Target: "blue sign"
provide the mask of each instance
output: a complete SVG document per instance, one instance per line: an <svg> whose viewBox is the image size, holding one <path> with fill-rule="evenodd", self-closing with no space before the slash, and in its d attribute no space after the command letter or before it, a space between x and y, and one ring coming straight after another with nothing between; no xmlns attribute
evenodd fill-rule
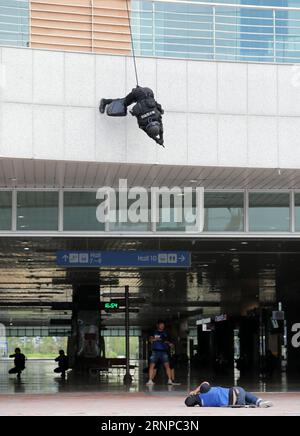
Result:
<svg viewBox="0 0 300 436"><path fill-rule="evenodd" d="M77 251L58 251L56 260L58 266L73 267L147 267L154 267L159 268L163 267L178 268L182 267L187 268L191 266L191 257L190 252L182 251L148 251L144 252L140 251Z"/></svg>

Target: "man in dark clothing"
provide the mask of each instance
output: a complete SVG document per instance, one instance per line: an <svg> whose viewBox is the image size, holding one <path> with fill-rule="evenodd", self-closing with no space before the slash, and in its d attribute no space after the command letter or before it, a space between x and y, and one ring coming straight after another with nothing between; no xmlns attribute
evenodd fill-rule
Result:
<svg viewBox="0 0 300 436"><path fill-rule="evenodd" d="M60 373L62 378L65 378L66 371L69 369L68 358L68 356L66 356L64 350L59 350L59 355L55 360L55 362L58 362L58 367L54 369L55 374L56 373Z"/></svg>
<svg viewBox="0 0 300 436"><path fill-rule="evenodd" d="M150 88L137 86L121 101L125 108L135 103L136 103L132 109L131 114L136 117L140 128L152 139L156 141L159 145L164 146L162 116L164 112L161 105L155 100L153 91ZM102 99L99 106L100 113L104 113L107 106L117 100L112 99ZM115 114L106 113L112 116Z"/></svg>
<svg viewBox="0 0 300 436"><path fill-rule="evenodd" d="M15 367L9 370L9 374L17 374L17 377L20 378L21 376L22 371L25 369L25 359L26 359L24 354L22 354L20 348L16 348L15 350L15 354L13 354L8 357L13 358L14 358L14 363Z"/></svg>
<svg viewBox="0 0 300 436"><path fill-rule="evenodd" d="M201 407L237 407L250 406L263 408L272 407L272 403L269 401L265 401L255 396L254 394L247 392L241 387L224 388L219 386L213 387L207 382L202 382L195 390L191 391L189 395L185 400L185 405L188 407L200 406Z"/></svg>
<svg viewBox="0 0 300 436"><path fill-rule="evenodd" d="M149 340L152 346L152 353L149 360L149 379L147 383L148 386L152 386L154 384L153 380L156 374L155 368L160 362L164 367L168 377L168 385L173 385L174 383L172 379L172 372L170 368L170 357L169 350L172 345L170 338L168 334L165 329L165 323L162 321L157 321L156 329L150 337Z"/></svg>

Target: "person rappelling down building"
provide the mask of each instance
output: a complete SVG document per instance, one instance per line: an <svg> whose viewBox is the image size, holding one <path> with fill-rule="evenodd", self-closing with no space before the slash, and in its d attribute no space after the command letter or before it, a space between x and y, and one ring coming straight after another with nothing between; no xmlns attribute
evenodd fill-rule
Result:
<svg viewBox="0 0 300 436"><path fill-rule="evenodd" d="M161 105L155 100L153 91L150 88L137 85L125 98L113 99L101 99L99 109L101 114L105 113L109 116L127 116L127 107L135 103L130 113L137 118L139 128L145 131L146 134L160 145L164 147L163 131L162 116L164 112Z"/></svg>

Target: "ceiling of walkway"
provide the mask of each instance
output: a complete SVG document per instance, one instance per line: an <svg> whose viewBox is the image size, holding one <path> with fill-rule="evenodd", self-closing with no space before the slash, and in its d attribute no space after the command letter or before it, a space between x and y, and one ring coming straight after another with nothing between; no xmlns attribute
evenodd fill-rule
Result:
<svg viewBox="0 0 300 436"><path fill-rule="evenodd" d="M300 169L248 168L187 166L155 164L149 165L118 163L70 162L39 160L1 158L0 163L0 188L85 188L96 189L102 186L118 187L119 179L127 179L129 186L141 186L145 187L158 186L201 186L207 189L300 189Z"/></svg>

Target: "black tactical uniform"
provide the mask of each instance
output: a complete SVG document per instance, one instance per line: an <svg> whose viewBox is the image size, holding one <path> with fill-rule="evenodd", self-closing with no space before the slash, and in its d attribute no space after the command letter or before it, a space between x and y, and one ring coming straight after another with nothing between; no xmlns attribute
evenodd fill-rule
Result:
<svg viewBox="0 0 300 436"><path fill-rule="evenodd" d="M9 370L9 374L17 374L17 377L20 378L22 372L25 368L25 359L26 361L25 355L21 353L19 349L18 348L14 351L16 352L8 357L13 358L14 358L14 363L15 367Z"/></svg>
<svg viewBox="0 0 300 436"><path fill-rule="evenodd" d="M139 127L143 130L153 139L159 144L163 146L163 132L162 115L164 112L160 104L156 102L153 91L150 88L137 86L122 100L122 104L126 107L136 103L131 111L132 115L137 117ZM115 101L111 99L102 99L100 105L100 112L104 114L105 107ZM114 116L111 112L109 115Z"/></svg>

